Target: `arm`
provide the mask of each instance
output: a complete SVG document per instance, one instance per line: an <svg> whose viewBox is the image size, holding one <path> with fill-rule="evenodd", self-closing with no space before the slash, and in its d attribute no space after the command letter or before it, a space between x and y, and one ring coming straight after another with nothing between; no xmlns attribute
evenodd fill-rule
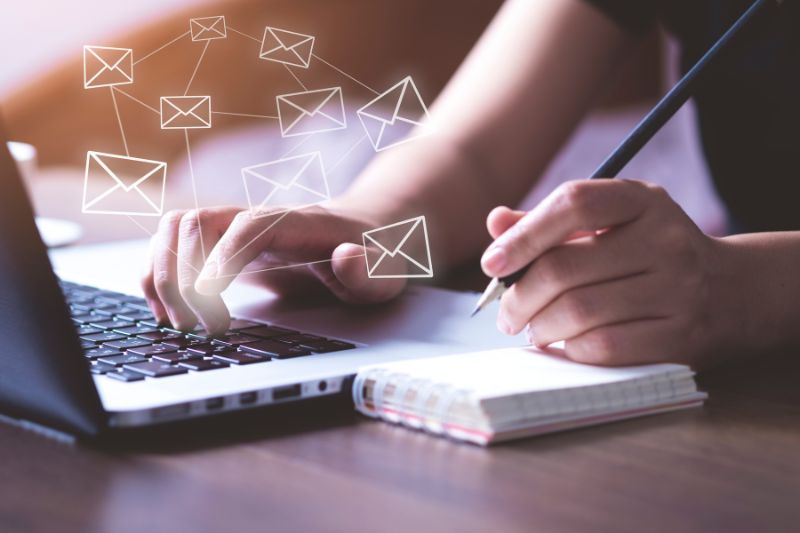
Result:
<svg viewBox="0 0 800 533"><path fill-rule="evenodd" d="M307 268L265 272L249 278L278 292L311 286L311 278L347 302L371 302L387 300L402 291L403 280L370 280L361 261L350 259L364 254L362 247L347 243L360 242L360 233L368 228L422 214L428 216L436 265L438 270L476 256L488 241L481 238L484 216L498 203L515 203L527 191L583 113L627 38L612 22L580 0L512 0L507 3L431 111L436 134L387 152L376 159L347 193L324 208L296 211L272 229L273 217L253 218L239 208L216 208L166 215L154 239L152 257L143 279L144 292L156 315L181 328L192 328L199 318L211 332L227 328L227 312L219 294L250 264L250 271L317 260ZM203 249L212 250L207 261L203 261Z"/></svg>
<svg viewBox="0 0 800 533"><path fill-rule="evenodd" d="M615 24L582 0L508 0L430 111L435 135L385 153L374 161L338 203L354 211L368 211L372 217L383 220L400 220L403 216L425 214L430 220L438 263L457 264L475 256L486 243L474 237L482 233L485 217L495 205L515 205L529 190L591 104L629 38ZM458 204L458 211L443 207Z"/></svg>

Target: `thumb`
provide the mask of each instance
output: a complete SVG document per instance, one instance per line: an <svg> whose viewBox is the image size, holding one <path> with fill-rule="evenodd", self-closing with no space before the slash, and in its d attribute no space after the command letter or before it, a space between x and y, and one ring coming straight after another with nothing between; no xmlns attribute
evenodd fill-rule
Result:
<svg viewBox="0 0 800 533"><path fill-rule="evenodd" d="M505 206L501 206L493 209L487 217L487 228L492 238L496 239L505 232L517 222L525 216L526 211L513 210Z"/></svg>
<svg viewBox="0 0 800 533"><path fill-rule="evenodd" d="M381 255L381 251L350 243L342 243L332 253L330 266L316 265L315 272L334 294L342 300L351 303L376 303L388 300L398 295L405 288L406 280L402 278L374 279L368 275L368 265L375 263ZM328 276L319 271L326 267ZM368 253L371 262L366 261Z"/></svg>

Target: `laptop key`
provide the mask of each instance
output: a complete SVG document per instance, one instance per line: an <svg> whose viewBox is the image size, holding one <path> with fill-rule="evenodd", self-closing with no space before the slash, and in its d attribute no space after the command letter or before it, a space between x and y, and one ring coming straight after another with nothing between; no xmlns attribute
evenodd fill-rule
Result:
<svg viewBox="0 0 800 533"><path fill-rule="evenodd" d="M115 329L114 332L122 334L128 336L139 336L143 334L157 332L155 328L148 326L138 325L140 326L131 326Z"/></svg>
<svg viewBox="0 0 800 533"><path fill-rule="evenodd" d="M258 342L243 345L238 348L243 352L282 359L302 356L311 355L311 352L301 347L273 340L263 340Z"/></svg>
<svg viewBox="0 0 800 533"><path fill-rule="evenodd" d="M145 376L143 374L122 369L114 372L110 372L105 374L107 377L121 381L126 382L132 382L144 380Z"/></svg>
<svg viewBox="0 0 800 533"><path fill-rule="evenodd" d="M81 345L82 349L87 350L88 350L92 349L96 347L96 343L95 343L91 341L82 340L81 338Z"/></svg>
<svg viewBox="0 0 800 533"><path fill-rule="evenodd" d="M85 325L97 319L97 317L93 315L89 314L73 314L71 318L74 323L81 325Z"/></svg>
<svg viewBox="0 0 800 533"><path fill-rule="evenodd" d="M137 354L130 354L127 353L118 355L98 358L96 363L108 365L114 367L120 367L126 364L128 364L148 361L145 357Z"/></svg>
<svg viewBox="0 0 800 533"><path fill-rule="evenodd" d="M116 315L125 311L129 310L123 306L119 304L110 304L112 303L98 304L97 303L92 305L93 311L95 314L102 315L110 317Z"/></svg>
<svg viewBox="0 0 800 533"><path fill-rule="evenodd" d="M177 348L168 345L160 344L155 345L131 348L127 350L127 353L131 353L139 355L146 357L151 357L155 355L169 353L177 352Z"/></svg>
<svg viewBox="0 0 800 533"><path fill-rule="evenodd" d="M107 347L123 350L145 346L153 345L152 341L136 338L125 338L125 339L108 342L102 344Z"/></svg>
<svg viewBox="0 0 800 533"><path fill-rule="evenodd" d="M127 337L121 334L108 331L102 331L104 332L83 336L81 338L82 340L96 343L97 344L124 339Z"/></svg>
<svg viewBox="0 0 800 533"><path fill-rule="evenodd" d="M177 364L183 362L195 360L204 358L201 354L194 353L183 351L178 351L176 352L159 354L153 355L152 359L155 361L159 361L170 364Z"/></svg>
<svg viewBox="0 0 800 533"><path fill-rule="evenodd" d="M251 336L240 333L231 334L213 338L212 341L214 344L235 347L250 343L257 342L261 339L257 337Z"/></svg>
<svg viewBox="0 0 800 533"><path fill-rule="evenodd" d="M104 330L87 325L83 325L77 324L76 330L79 336L91 335L98 333L102 333Z"/></svg>
<svg viewBox="0 0 800 533"><path fill-rule="evenodd" d="M183 337L181 334L171 333L156 330L148 333L138 334L137 337L155 342L162 342L167 340L171 340L178 339Z"/></svg>
<svg viewBox="0 0 800 533"><path fill-rule="evenodd" d="M179 338L165 340L161 342L163 343L180 349L186 349L193 346L207 344L207 342L203 340L197 339L191 339L183 337L177 337Z"/></svg>
<svg viewBox="0 0 800 533"><path fill-rule="evenodd" d="M254 354L250 354L239 352L231 352L229 353L214 355L213 358L219 361L239 365L243 365L262 362L266 362L270 361L269 357Z"/></svg>
<svg viewBox="0 0 800 533"><path fill-rule="evenodd" d="M269 326L266 325L253 328L247 328L238 332L253 336L266 339L292 334L299 333L295 330L294 330L277 326Z"/></svg>
<svg viewBox="0 0 800 533"><path fill-rule="evenodd" d="M91 365L90 370L91 374L104 374L114 370L113 366L96 363L96 364Z"/></svg>
<svg viewBox="0 0 800 533"><path fill-rule="evenodd" d="M110 319L107 317L95 315L93 320L90 323L92 326L109 330L132 326L135 325L132 321L125 320L117 318Z"/></svg>
<svg viewBox="0 0 800 533"><path fill-rule="evenodd" d="M134 321L153 321L155 318L151 312L138 310L127 307L125 307L124 310L116 314L117 317Z"/></svg>
<svg viewBox="0 0 800 533"><path fill-rule="evenodd" d="M203 371L230 367L229 363L214 359L198 359L196 360L188 361L179 363L179 366L194 371Z"/></svg>
<svg viewBox="0 0 800 533"><path fill-rule="evenodd" d="M187 369L157 361L150 361L132 364L127 364L123 367L124 369L139 373L149 377L161 377L188 373Z"/></svg>
<svg viewBox="0 0 800 533"><path fill-rule="evenodd" d="M211 356L217 354L222 354L236 351L236 347L206 343L191 346L187 348L187 351L191 353L195 353L207 356Z"/></svg>
<svg viewBox="0 0 800 533"><path fill-rule="evenodd" d="M93 349L87 350L84 354L87 358L92 360L97 359L101 357L105 357L118 355L122 355L121 351L111 348L100 347L96 347Z"/></svg>

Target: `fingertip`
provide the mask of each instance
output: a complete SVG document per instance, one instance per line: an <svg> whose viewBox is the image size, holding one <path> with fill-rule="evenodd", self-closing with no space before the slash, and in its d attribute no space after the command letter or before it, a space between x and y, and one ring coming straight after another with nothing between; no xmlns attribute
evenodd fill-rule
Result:
<svg viewBox="0 0 800 533"><path fill-rule="evenodd" d="M511 227L515 223L525 215L525 211L516 211L504 206L498 206L491 211L487 217L487 229L494 240L496 239Z"/></svg>
<svg viewBox="0 0 800 533"><path fill-rule="evenodd" d="M331 257L331 267L336 278L341 282L343 286L349 289L358 289L364 286L369 280L366 268L365 256L367 252L363 246L352 243L342 243L333 250Z"/></svg>

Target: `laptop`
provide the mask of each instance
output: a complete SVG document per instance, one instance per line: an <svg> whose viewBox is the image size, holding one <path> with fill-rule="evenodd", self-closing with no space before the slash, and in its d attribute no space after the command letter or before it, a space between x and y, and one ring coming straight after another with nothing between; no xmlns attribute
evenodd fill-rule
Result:
<svg viewBox="0 0 800 533"><path fill-rule="evenodd" d="M83 438L98 437L123 428L127 431L188 419L295 402L349 396L351 379L362 365L416 357L443 355L466 350L520 344L497 334L491 319L478 322L466 319L476 296L422 287L411 288L395 303L373 308L349 308L334 302L281 302L258 290L233 287L228 302L234 311L242 310L225 335L210 339L203 331L181 332L156 323L144 300L135 294L144 243L98 246L97 253L65 250L54 254L67 276L57 277L34 221L34 213L4 135L0 132L0 331L2 337L0 383L0 415L6 419ZM92 268L115 273L100 289L85 282L101 279ZM111 286L132 287L131 291L110 290Z"/></svg>

